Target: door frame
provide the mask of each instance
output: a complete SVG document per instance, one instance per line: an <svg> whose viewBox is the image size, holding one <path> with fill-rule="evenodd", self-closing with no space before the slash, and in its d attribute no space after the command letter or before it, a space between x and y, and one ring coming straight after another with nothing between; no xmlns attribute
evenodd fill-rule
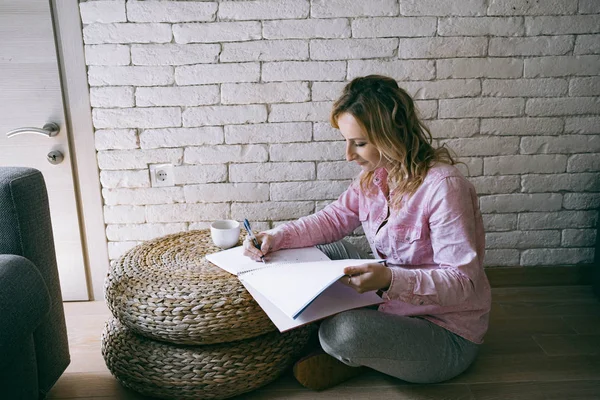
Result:
<svg viewBox="0 0 600 400"><path fill-rule="evenodd" d="M103 300L103 285L109 266L108 244L106 237L100 179L96 153L87 75L87 67L85 62L81 20L79 10L79 2L75 0L50 0L52 15L66 121L68 128L75 190L82 241L88 291L91 300Z"/></svg>

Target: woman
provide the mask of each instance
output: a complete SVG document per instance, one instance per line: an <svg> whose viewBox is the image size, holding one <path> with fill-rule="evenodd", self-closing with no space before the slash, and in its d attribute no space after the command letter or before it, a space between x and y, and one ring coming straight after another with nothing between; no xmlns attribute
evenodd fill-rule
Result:
<svg viewBox="0 0 600 400"><path fill-rule="evenodd" d="M455 162L446 148L432 148L430 132L418 118L413 100L392 78L373 75L354 79L345 88L340 98L335 102L331 115L331 124L340 131L346 142L346 160L361 165L361 175L337 200L319 212L256 235L262 244L260 251L245 241L245 254L256 260L274 250L334 243L323 248L331 258L358 258L350 246L340 240L362 224L374 257L386 259L386 264L367 262L363 265L345 268L341 281L360 292L377 291L385 302L376 309L349 310L324 320L319 327L319 341L325 353L312 355L298 362L294 370L299 381L307 387L323 389L355 375L356 367L365 366L409 382L430 383L447 380L463 372L474 360L487 328L491 299L489 283L483 269L484 245L484 230L475 189L454 166Z"/></svg>

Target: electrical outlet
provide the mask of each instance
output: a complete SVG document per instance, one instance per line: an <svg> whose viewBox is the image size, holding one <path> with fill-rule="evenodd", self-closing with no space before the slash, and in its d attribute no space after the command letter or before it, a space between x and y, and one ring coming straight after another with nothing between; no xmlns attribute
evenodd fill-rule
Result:
<svg viewBox="0 0 600 400"><path fill-rule="evenodd" d="M151 165L150 167L151 187L159 187L174 186L174 170L173 165L169 164L159 164L155 165Z"/></svg>

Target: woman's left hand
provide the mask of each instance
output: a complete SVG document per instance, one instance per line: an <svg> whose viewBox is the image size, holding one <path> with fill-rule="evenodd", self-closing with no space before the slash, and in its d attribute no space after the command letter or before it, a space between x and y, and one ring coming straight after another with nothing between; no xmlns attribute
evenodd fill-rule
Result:
<svg viewBox="0 0 600 400"><path fill-rule="evenodd" d="M341 282L353 288L360 293L364 293L370 291L385 290L390 286L392 277L391 270L387 267L379 263L369 263L356 266L348 267L344 269L345 276L339 279Z"/></svg>

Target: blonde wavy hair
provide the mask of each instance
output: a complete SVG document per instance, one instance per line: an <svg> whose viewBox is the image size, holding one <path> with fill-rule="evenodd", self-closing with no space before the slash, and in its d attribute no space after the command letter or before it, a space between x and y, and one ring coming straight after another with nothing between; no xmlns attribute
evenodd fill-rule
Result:
<svg viewBox="0 0 600 400"><path fill-rule="evenodd" d="M337 120L342 114L349 113L355 118L366 134L367 140L377 148L382 158L392 167L388 169L388 186L396 191L390 202L392 208L397 210L401 208L403 197L413 195L425 178L428 171L435 162L442 162L452 165L457 164L447 147L433 148L431 132L418 117L414 102L410 95L398 85L394 79L379 74L356 78L346 85L340 98L334 103L330 118L331 125L339 130ZM373 170L360 175L360 188L368 194L372 189Z"/></svg>

